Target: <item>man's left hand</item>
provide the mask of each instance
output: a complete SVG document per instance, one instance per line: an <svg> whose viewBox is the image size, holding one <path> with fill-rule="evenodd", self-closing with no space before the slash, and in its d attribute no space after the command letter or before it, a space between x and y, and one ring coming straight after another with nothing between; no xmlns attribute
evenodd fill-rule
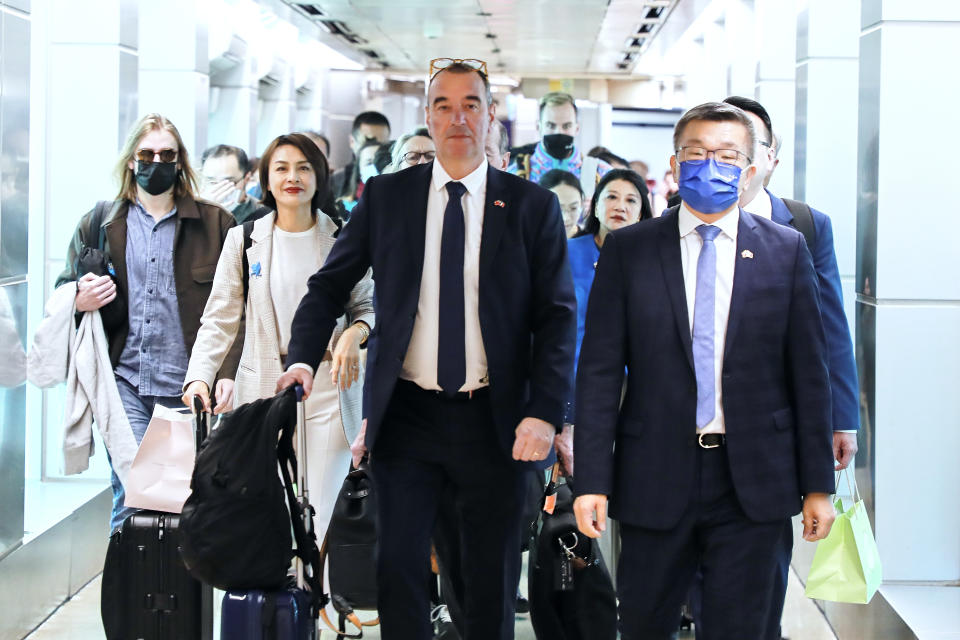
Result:
<svg viewBox="0 0 960 640"><path fill-rule="evenodd" d="M804 498L802 510L802 520L804 528L803 539L812 542L826 538L836 517L836 512L828 494L824 493L811 493Z"/></svg>
<svg viewBox="0 0 960 640"><path fill-rule="evenodd" d="M837 463L834 469L838 471L846 468L852 460L858 450L857 437L856 433L833 432L833 454Z"/></svg>
<svg viewBox="0 0 960 640"><path fill-rule="evenodd" d="M514 459L521 461L537 461L546 459L550 451L556 431L553 425L537 418L525 417L515 430L516 437L512 453Z"/></svg>

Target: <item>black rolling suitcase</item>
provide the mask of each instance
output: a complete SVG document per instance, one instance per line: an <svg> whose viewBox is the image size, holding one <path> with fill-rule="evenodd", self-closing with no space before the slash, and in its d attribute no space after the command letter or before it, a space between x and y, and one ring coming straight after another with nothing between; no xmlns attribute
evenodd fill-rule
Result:
<svg viewBox="0 0 960 640"><path fill-rule="evenodd" d="M194 579L186 569L180 555L180 515L153 511L141 511L127 518L118 534L111 537L104 568L101 603L101 612L107 640L211 640L213 635L213 588ZM197 449L208 433L207 416L200 405L197 409Z"/></svg>

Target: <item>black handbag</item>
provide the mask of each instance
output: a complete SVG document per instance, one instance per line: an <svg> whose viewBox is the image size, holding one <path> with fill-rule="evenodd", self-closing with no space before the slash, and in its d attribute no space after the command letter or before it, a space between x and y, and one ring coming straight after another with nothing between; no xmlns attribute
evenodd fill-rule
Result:
<svg viewBox="0 0 960 640"><path fill-rule="evenodd" d="M528 590L531 622L538 640L615 640L617 636L617 614L616 593L597 541L579 533L573 511L572 479L568 478L566 484L557 484L558 466L554 465L550 481L546 489L539 518L531 533Z"/></svg>
<svg viewBox="0 0 960 640"><path fill-rule="evenodd" d="M376 496L368 465L364 459L357 468L352 468L344 480L336 500L327 533L320 550L320 568L326 567L329 579L331 600L340 617L336 630L327 618L325 612L320 611L328 626L347 637L360 637L346 635L344 623L348 620L362 631L362 627L378 625L378 619L361 622L353 610L377 610L376 553L377 537Z"/></svg>
<svg viewBox="0 0 960 640"><path fill-rule="evenodd" d="M118 282L111 258L105 251L105 231L102 225L105 214L109 213L111 217L119 208L121 202L101 201L96 206L91 215L85 244L80 250L76 259L75 270L77 279L90 272L97 276L110 275L117 288L115 299L99 309L102 322L108 334L126 324L128 320L128 307L126 297Z"/></svg>

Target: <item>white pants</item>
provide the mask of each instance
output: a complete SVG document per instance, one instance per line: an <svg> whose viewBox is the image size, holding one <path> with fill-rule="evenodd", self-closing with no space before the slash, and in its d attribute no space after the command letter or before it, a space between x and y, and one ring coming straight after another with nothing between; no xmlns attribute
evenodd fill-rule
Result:
<svg viewBox="0 0 960 640"><path fill-rule="evenodd" d="M320 363L314 378L314 385L305 407L306 437L307 487L311 504L315 510L314 523L318 547L322 543L327 530L337 496L350 467L351 455L349 445L344 435L340 413L338 388L330 381L330 361Z"/></svg>

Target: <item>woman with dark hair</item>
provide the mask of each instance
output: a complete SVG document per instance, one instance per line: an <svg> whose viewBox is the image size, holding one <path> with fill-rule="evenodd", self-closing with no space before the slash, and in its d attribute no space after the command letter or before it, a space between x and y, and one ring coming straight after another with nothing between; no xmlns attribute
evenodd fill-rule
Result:
<svg viewBox="0 0 960 640"><path fill-rule="evenodd" d="M357 152L357 159L353 166L352 172L348 178L348 195L339 199L341 203L347 212L351 211L357 204L362 194L364 185L369 178L379 174L376 165L376 157L382 143L374 139L367 139Z"/></svg>
<svg viewBox="0 0 960 640"><path fill-rule="evenodd" d="M211 405L209 392L213 376L236 337L245 314L245 337L235 381L233 406L274 395L277 379L283 373L293 316L307 288L307 279L322 266L333 246L340 227L320 208L327 200L328 174L326 159L315 143L303 134L294 133L277 137L263 152L259 177L264 189L263 203L274 211L255 221L249 234L246 274L243 267L244 227L236 227L228 233L185 376L183 402L190 407L194 396L199 396L209 411ZM308 466L318 536L324 536L338 488L350 464L349 444L360 430L361 391L360 350L374 324L372 281L369 274L354 287L344 315L340 317L325 355L315 374L315 384L305 406ZM216 414L233 408L222 400L213 408Z"/></svg>
<svg viewBox="0 0 960 640"><path fill-rule="evenodd" d="M598 183L590 204L589 214L580 233L568 241L568 253L574 284L577 303L577 337L575 350L576 356L575 363L579 362L580 348L584 333L587 304L601 247L610 232L653 217L645 182L641 176L629 169L613 169L604 175ZM568 422L574 422L572 399L568 413Z"/></svg>
<svg viewBox="0 0 960 640"><path fill-rule="evenodd" d="M584 194L578 177L567 171L560 169L552 169L543 175L539 181L540 186L551 191L557 196L563 217L567 238L571 238L578 234L579 230L578 223L582 214Z"/></svg>

